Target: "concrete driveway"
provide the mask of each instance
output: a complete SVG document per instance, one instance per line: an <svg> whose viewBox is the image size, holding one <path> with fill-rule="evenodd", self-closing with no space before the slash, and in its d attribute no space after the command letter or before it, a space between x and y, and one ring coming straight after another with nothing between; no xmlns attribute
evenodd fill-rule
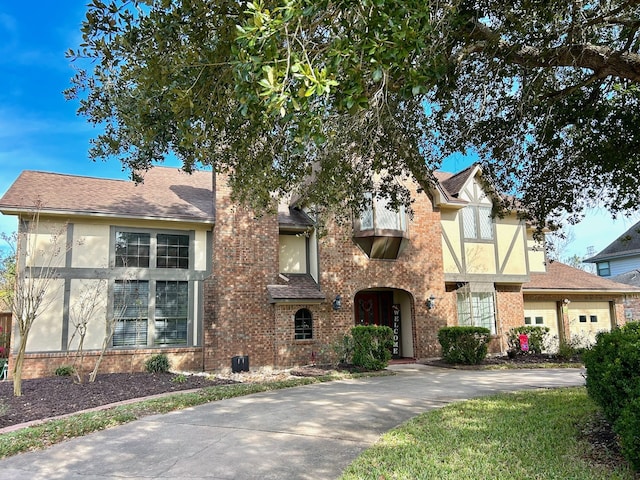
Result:
<svg viewBox="0 0 640 480"><path fill-rule="evenodd" d="M398 375L331 382L263 393L216 402L164 415L151 416L128 424L61 443L43 451L22 454L0 461L0 471L3 479L256 479L335 479L363 451L375 443L381 434L419 414L455 401L501 392L540 388L584 385L583 369L554 369L483 371L445 369L414 364L392 366Z"/></svg>

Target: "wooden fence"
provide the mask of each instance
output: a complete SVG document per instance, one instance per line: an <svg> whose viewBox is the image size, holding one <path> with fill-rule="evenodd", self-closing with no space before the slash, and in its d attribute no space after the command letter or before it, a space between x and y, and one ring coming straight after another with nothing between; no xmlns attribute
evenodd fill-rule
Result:
<svg viewBox="0 0 640 480"><path fill-rule="evenodd" d="M0 358L7 358L9 354L11 331L11 321L12 317L11 313L0 312Z"/></svg>

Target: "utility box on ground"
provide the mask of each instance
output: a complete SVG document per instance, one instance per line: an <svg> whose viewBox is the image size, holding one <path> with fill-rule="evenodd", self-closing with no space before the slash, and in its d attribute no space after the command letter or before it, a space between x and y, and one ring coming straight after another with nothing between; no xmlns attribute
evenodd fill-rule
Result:
<svg viewBox="0 0 640 480"><path fill-rule="evenodd" d="M249 358L248 354L243 356L236 356L232 357L232 373L246 372L250 371L249 370Z"/></svg>

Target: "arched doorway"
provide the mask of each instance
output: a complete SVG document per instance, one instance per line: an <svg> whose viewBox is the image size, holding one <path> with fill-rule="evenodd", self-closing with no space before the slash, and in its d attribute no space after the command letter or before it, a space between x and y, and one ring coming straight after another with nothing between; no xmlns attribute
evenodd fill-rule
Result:
<svg viewBox="0 0 640 480"><path fill-rule="evenodd" d="M356 293L354 300L354 313L355 325L368 325L389 326L394 332L394 344L392 351L392 358L413 357L413 343L412 298L408 292L402 290L386 288L388 289L374 289L362 290Z"/></svg>

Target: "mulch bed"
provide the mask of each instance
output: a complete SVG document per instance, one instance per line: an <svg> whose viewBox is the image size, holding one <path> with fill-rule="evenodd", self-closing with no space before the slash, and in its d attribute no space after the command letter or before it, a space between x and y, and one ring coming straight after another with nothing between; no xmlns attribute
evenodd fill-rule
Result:
<svg viewBox="0 0 640 480"><path fill-rule="evenodd" d="M577 367L582 365L580 358L563 359L559 359L552 355L542 354L524 354L510 358L507 356L488 356L479 365L463 365L457 364L453 365L446 362L442 358L428 360L420 362L429 365L449 368L464 369L481 369L485 367L499 366L519 368L523 368L539 366L542 364L570 364Z"/></svg>
<svg viewBox="0 0 640 480"><path fill-rule="evenodd" d="M0 428L71 413L112 403L164 393L188 390L223 384L236 383L230 380L191 375L185 376L185 382L171 381L176 375L168 373L115 373L111 374L99 374L94 382L74 383L74 377L56 376L36 379L22 380L22 396L16 398L13 394L13 381L0 381Z"/></svg>

